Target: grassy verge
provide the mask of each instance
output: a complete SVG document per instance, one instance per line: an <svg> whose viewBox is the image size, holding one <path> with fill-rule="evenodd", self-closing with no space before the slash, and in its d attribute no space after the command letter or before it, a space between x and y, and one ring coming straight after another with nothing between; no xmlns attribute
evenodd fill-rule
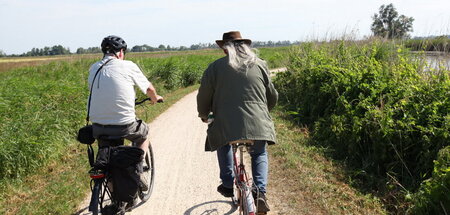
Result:
<svg viewBox="0 0 450 215"><path fill-rule="evenodd" d="M271 205L274 205L274 213L279 214L386 214L379 200L371 195L362 193L349 185L351 183L343 165L339 162L330 159L325 156L327 149L319 146L308 144L311 141L308 130L300 127L287 118L286 114L279 110L277 110L272 114L274 119L276 128L278 141L276 145L269 147L270 153L269 196L271 201Z"/></svg>
<svg viewBox="0 0 450 215"><path fill-rule="evenodd" d="M67 153L58 160L52 162L45 167L39 169L33 174L24 178L23 180L15 180L3 185L2 188L6 191L0 195L0 214L70 214L77 210L79 205L90 191L89 186L89 179L86 172L89 168L86 153L86 147L73 140L67 142L68 146ZM138 116L142 117L145 121L150 122L181 98L187 94L197 89L198 85L179 89L165 95L165 103L155 105L138 109Z"/></svg>

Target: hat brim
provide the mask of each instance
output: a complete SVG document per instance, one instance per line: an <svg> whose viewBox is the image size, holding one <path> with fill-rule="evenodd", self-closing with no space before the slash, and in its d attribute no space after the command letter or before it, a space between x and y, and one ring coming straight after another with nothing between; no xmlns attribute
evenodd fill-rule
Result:
<svg viewBox="0 0 450 215"><path fill-rule="evenodd" d="M249 39L237 39L233 40L216 40L217 45L221 48L222 48L225 43L230 41L234 41L241 42L241 41L249 45L251 45L252 41Z"/></svg>

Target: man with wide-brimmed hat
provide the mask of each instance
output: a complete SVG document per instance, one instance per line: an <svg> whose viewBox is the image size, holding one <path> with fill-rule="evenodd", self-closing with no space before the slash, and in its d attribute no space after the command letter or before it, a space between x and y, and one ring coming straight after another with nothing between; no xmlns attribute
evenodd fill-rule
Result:
<svg viewBox="0 0 450 215"><path fill-rule="evenodd" d="M203 75L197 98L197 107L199 115L203 122L207 122L210 114L214 114L214 121L208 125L208 135L205 147L206 151L217 151L222 183L216 190L226 197L233 197L233 182L234 178L233 171L232 150L229 142L243 139L254 140L254 144L251 148L250 152L252 163L253 180L260 193L256 198L259 212L266 212L270 210L266 200L266 190L268 175L268 157L266 149L267 145L276 143L274 125L269 113L276 103L279 96L269 77L269 72L266 62L257 57L250 47L251 39L243 39L239 31L232 31L223 34L222 40L215 41L226 55L210 64Z"/></svg>

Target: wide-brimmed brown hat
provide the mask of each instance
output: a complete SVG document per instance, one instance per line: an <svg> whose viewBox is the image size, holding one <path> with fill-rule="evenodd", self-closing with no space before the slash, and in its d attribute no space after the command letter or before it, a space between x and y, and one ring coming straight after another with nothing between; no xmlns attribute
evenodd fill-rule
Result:
<svg viewBox="0 0 450 215"><path fill-rule="evenodd" d="M223 34L223 36L222 40L216 40L216 42L221 49L225 43L231 41L241 41L249 45L250 45L252 41L249 39L242 39L241 35L239 31L231 31Z"/></svg>

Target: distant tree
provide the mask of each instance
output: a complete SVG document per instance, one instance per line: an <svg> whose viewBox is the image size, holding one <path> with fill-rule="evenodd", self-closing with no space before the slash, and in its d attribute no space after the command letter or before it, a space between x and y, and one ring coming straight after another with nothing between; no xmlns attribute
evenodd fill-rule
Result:
<svg viewBox="0 0 450 215"><path fill-rule="evenodd" d="M392 3L388 5L382 5L379 9L379 14L374 14L371 29L375 36L379 36L381 37L390 39L395 38L402 38L409 37L408 32L412 32L412 27L414 18L403 15L399 15Z"/></svg>
<svg viewBox="0 0 450 215"><path fill-rule="evenodd" d="M158 49L163 50L167 49L166 48L165 46L161 44L161 45L158 46Z"/></svg>
<svg viewBox="0 0 450 215"><path fill-rule="evenodd" d="M81 47L77 49L76 54L83 54L87 53L86 49L85 49Z"/></svg>
<svg viewBox="0 0 450 215"><path fill-rule="evenodd" d="M2 50L0 50L0 57L5 57L6 55L6 53Z"/></svg>
<svg viewBox="0 0 450 215"><path fill-rule="evenodd" d="M190 46L191 51L192 50L196 50L200 49L201 46L198 44L194 44Z"/></svg>

